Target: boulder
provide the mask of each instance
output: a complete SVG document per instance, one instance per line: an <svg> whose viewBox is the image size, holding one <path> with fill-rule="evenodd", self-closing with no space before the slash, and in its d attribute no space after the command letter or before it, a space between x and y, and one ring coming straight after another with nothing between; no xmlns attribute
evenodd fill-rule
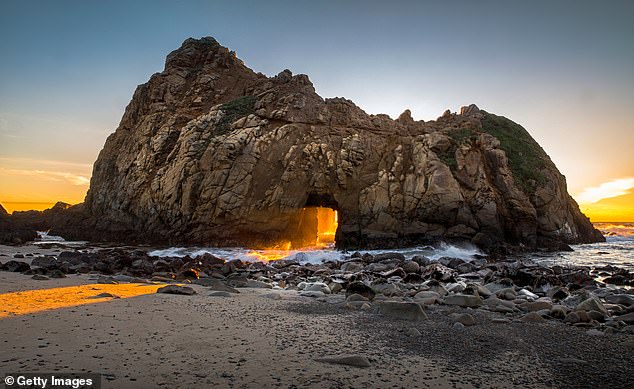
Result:
<svg viewBox="0 0 634 389"><path fill-rule="evenodd" d="M417 262L413 261L405 261L401 266L404 272L409 273L418 273L420 269L420 265Z"/></svg>
<svg viewBox="0 0 634 389"><path fill-rule="evenodd" d="M307 283L305 287L302 289L305 291L317 291L321 292L325 294L331 294L331 291L328 285L324 283L320 282L315 282L313 283Z"/></svg>
<svg viewBox="0 0 634 389"><path fill-rule="evenodd" d="M529 312L529 313L522 317L520 320L524 322L534 323L538 323L545 322L545 319L540 315L536 312Z"/></svg>
<svg viewBox="0 0 634 389"><path fill-rule="evenodd" d="M195 290L190 287L186 286L176 285L168 285L157 289L157 293L169 294L186 295L191 295L196 294Z"/></svg>
<svg viewBox="0 0 634 389"><path fill-rule="evenodd" d="M363 270L364 266L362 262L358 261L348 261L350 262L346 262L341 265L340 269L345 272L350 272L355 273L360 271Z"/></svg>
<svg viewBox="0 0 634 389"><path fill-rule="evenodd" d="M574 309L576 311L597 311L601 313L604 317L608 315L607 309L603 305L599 299L595 297L590 297L577 305Z"/></svg>
<svg viewBox="0 0 634 389"><path fill-rule="evenodd" d="M2 265L3 270L5 270L11 272L24 272L30 270L30 265L24 262L19 261L11 260Z"/></svg>
<svg viewBox="0 0 634 389"><path fill-rule="evenodd" d="M368 298L369 301L373 300L376 294L371 287L359 281L355 281L350 283L346 288L346 298L353 294L358 294Z"/></svg>
<svg viewBox="0 0 634 389"><path fill-rule="evenodd" d="M610 295L606 296L605 300L610 303L623 305L628 307L634 305L634 296L627 294L613 294L615 295Z"/></svg>
<svg viewBox="0 0 634 389"><path fill-rule="evenodd" d="M459 294L452 294L445 296L443 300L444 304L449 305L457 305L463 307L478 307L482 305L482 300L479 296Z"/></svg>
<svg viewBox="0 0 634 389"><path fill-rule="evenodd" d="M388 316L398 319L413 321L419 321L426 320L427 316L419 304L412 302L402 302L386 301L379 304L379 313Z"/></svg>
<svg viewBox="0 0 634 389"><path fill-rule="evenodd" d="M475 318L470 314L466 313L453 313L449 315L451 319L454 323L460 323L465 326L471 326L476 324L477 323Z"/></svg>

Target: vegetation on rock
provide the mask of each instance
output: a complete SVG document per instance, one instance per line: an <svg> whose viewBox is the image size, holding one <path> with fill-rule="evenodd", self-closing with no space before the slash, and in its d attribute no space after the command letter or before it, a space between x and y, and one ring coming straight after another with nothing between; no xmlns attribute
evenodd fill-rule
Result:
<svg viewBox="0 0 634 389"><path fill-rule="evenodd" d="M233 122L239 118L255 113L255 105L257 98L254 96L243 96L222 105L221 108L224 114L216 126L215 133L218 135L224 134L230 131L230 127Z"/></svg>
<svg viewBox="0 0 634 389"><path fill-rule="evenodd" d="M548 157L545 152L522 126L504 117L487 113L482 120L482 125L483 131L492 135L500 141L500 148L505 151L515 182L525 193L530 194L534 193L538 185L544 183L545 177L541 171L545 168Z"/></svg>

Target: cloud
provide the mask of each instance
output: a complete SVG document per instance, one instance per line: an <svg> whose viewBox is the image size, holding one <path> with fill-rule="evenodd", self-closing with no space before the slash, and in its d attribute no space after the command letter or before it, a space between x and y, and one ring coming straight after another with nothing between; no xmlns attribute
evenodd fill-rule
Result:
<svg viewBox="0 0 634 389"><path fill-rule="evenodd" d="M634 188L634 178L622 178L603 183L596 187L591 187L585 188L582 192L575 196L577 201L582 204L588 204L595 203L603 199L615 197L628 194L631 189Z"/></svg>
<svg viewBox="0 0 634 389"><path fill-rule="evenodd" d="M80 186L85 186L90 183L90 179L87 177L67 172L66 172L35 170L11 169L0 168L0 172L10 175L19 176L25 176L36 177L53 181L59 181L64 180L73 185Z"/></svg>

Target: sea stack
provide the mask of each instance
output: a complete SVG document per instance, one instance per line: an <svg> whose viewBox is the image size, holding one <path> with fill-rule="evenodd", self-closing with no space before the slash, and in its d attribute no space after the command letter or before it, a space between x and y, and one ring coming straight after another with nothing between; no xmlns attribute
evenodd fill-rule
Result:
<svg viewBox="0 0 634 389"><path fill-rule="evenodd" d="M138 87L116 131L107 140L95 164L89 191L82 210L92 223L88 238L117 239L156 242L263 246L286 240L301 244L304 209L313 205L337 210L336 245L341 248L384 247L428 243L443 240L469 240L486 249L504 243L533 249L539 247L557 248L564 243L592 242L603 239L567 192L566 181L545 152L524 128L508 119L485 112L474 105L463 107L458 114L447 111L435 121L414 121L407 110L396 121L385 115L370 115L346 98L324 99L318 95L308 77L285 70L272 78L250 70L235 54L211 38L187 39L180 48L167 55L165 70Z"/></svg>

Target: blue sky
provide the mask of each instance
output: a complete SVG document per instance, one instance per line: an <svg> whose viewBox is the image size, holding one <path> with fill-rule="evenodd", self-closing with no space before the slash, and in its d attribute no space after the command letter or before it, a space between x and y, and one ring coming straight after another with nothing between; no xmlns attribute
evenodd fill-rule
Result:
<svg viewBox="0 0 634 389"><path fill-rule="evenodd" d="M235 52L253 69L272 76L285 68L308 74L322 97L348 97L369 113L386 113L394 117L409 107L416 119L434 119L446 109L456 110L462 105L475 103L487 111L506 116L524 125L543 146L568 178L571 193L622 177L634 177L634 22L634 1L320 1L14 1L0 0L0 169L17 173L35 169L87 175L108 134L114 131L135 87L163 68L165 56L189 37L212 36ZM0 185L0 201L4 193L17 190Z"/></svg>

